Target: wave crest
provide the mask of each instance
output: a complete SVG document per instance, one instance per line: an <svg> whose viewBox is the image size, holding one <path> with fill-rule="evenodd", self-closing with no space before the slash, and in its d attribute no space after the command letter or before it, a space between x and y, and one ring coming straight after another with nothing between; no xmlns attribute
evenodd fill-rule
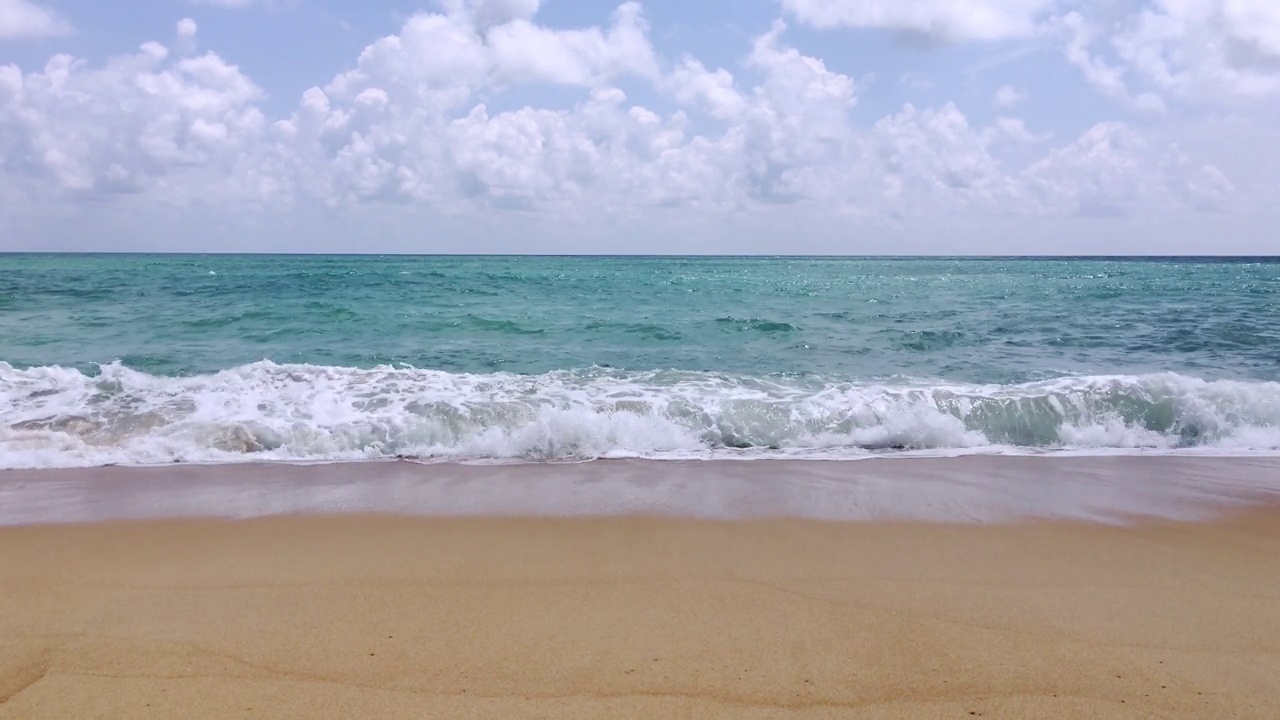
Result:
<svg viewBox="0 0 1280 720"><path fill-rule="evenodd" d="M459 374L411 368L358 368L277 364L265 361L206 375L175 378L137 372L115 362L94 375L57 366L19 369L0 362L0 468L261 460L313 461L402 457L519 459L523 460L622 457L795 456L849 458L886 450L1131 449L1211 448L1227 452L1280 450L1280 382L1206 380L1175 374L1075 377L1015 385L967 385L917 381L857 382L672 371L631 372L594 368L530 376L510 374Z"/></svg>

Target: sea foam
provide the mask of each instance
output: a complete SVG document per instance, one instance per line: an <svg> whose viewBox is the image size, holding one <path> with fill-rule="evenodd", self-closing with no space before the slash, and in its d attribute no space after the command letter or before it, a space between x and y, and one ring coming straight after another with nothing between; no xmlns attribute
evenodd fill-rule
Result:
<svg viewBox="0 0 1280 720"><path fill-rule="evenodd" d="M1208 380L1173 373L1127 376L1074 376L1024 384L984 385L905 379L862 381L812 377L750 376L682 371L633 372L596 368L533 375L452 373L404 367L357 368L280 364L264 361L209 374L186 377L151 376L118 363L102 366L96 375L56 366L20 369L0 362L0 468L59 467L180 462L327 461L405 457L431 459L560 460L629 457L680 459L726 457L856 459L896 452L1210 452L1228 455L1280 451L1280 382Z"/></svg>

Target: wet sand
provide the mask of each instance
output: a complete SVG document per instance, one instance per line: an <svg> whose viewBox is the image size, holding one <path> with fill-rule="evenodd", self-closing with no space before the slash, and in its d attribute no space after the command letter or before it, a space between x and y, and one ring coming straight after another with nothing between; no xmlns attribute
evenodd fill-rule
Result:
<svg viewBox="0 0 1280 720"><path fill-rule="evenodd" d="M1258 508L1209 523L1145 522L1126 527L1047 521L992 525L903 522L834 523L805 520L421 518L372 515L280 517L241 521L161 520L0 528L0 718L636 717L815 718L1280 718L1280 511Z"/></svg>
<svg viewBox="0 0 1280 720"><path fill-rule="evenodd" d="M950 458L902 457L853 461L761 460L666 461L608 460L581 463L487 464L373 462L318 465L255 464L26 470L0 470L0 525L182 517L243 518L287 514L390 513L430 516L672 516L711 519L786 517L831 520L909 519L949 522L1002 522L1032 518L1124 523L1134 518L1206 519L1243 504L1280 502L1280 457L1128 456L973 456Z"/></svg>

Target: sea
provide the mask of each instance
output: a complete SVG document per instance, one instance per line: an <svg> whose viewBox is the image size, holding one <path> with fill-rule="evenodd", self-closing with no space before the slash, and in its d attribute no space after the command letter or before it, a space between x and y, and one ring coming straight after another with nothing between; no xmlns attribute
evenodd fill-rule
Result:
<svg viewBox="0 0 1280 720"><path fill-rule="evenodd" d="M846 460L891 456L976 454L1280 454L1280 258L953 258L124 255L0 254L0 468L408 459L480 462L580 461L601 458Z"/></svg>

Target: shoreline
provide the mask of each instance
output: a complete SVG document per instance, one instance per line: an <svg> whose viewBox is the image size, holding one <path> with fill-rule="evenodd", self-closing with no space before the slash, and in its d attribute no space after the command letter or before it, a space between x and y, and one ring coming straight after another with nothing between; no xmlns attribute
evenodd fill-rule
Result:
<svg viewBox="0 0 1280 720"><path fill-rule="evenodd" d="M408 463L420 465L505 466L532 466L635 462L660 464L677 463L843 463L940 460L971 458L1104 459L1108 458L1266 460L1280 460L1280 447L1221 447L1213 445L1185 447L1035 447L991 445L986 446L908 449L876 447L795 449L787 451L762 448L713 450L648 454L612 453L597 455L540 457L467 455L419 455L405 454L385 456L339 455L328 457L280 457L250 452L230 453L223 457L173 458L147 461L85 460L77 464L59 464L56 451L53 462L0 465L0 473L60 471L82 471L106 468L144 469L183 467L315 466Z"/></svg>
<svg viewBox="0 0 1280 720"><path fill-rule="evenodd" d="M781 454L764 448L711 450L705 453L637 455L626 454L572 457L526 458L516 457L402 455L362 457L279 458L267 455L244 454L245 460L206 459L153 462L105 462L75 465L24 465L0 467L0 473L18 472L81 471L108 468L143 469L183 467L312 466L408 463L419 465L504 466L537 466L635 462L659 465L669 463L810 463L838 463L943 460L970 458L1100 459L1113 458L1180 459L1280 460L1280 449L1262 448L1226 448L1209 445L1171 448L1143 447L1122 448L1108 447L1056 447L984 446L968 448L888 449L855 448L853 454L828 454L822 449Z"/></svg>
<svg viewBox="0 0 1280 720"><path fill-rule="evenodd" d="M645 516L714 519L792 518L843 521L890 520L990 523L1043 519L1119 524L1142 519L1204 520L1234 509L1280 502L1280 456L1222 457L1152 455L1038 456L965 455L954 457L883 458L846 462L818 460L607 460L521 464L422 463L409 461L307 464L177 465L0 471L0 526L197 517L237 519L279 515L393 514L434 517L590 517Z"/></svg>
<svg viewBox="0 0 1280 720"><path fill-rule="evenodd" d="M1003 525L896 522L851 523L780 519L725 522L670 518L426 518L362 515L128 521L0 528L0 720L75 717L483 717L966 718L970 717L1275 718L1280 710L1280 510L1273 506L1200 523L1154 522L1128 527L1050 521Z"/></svg>

